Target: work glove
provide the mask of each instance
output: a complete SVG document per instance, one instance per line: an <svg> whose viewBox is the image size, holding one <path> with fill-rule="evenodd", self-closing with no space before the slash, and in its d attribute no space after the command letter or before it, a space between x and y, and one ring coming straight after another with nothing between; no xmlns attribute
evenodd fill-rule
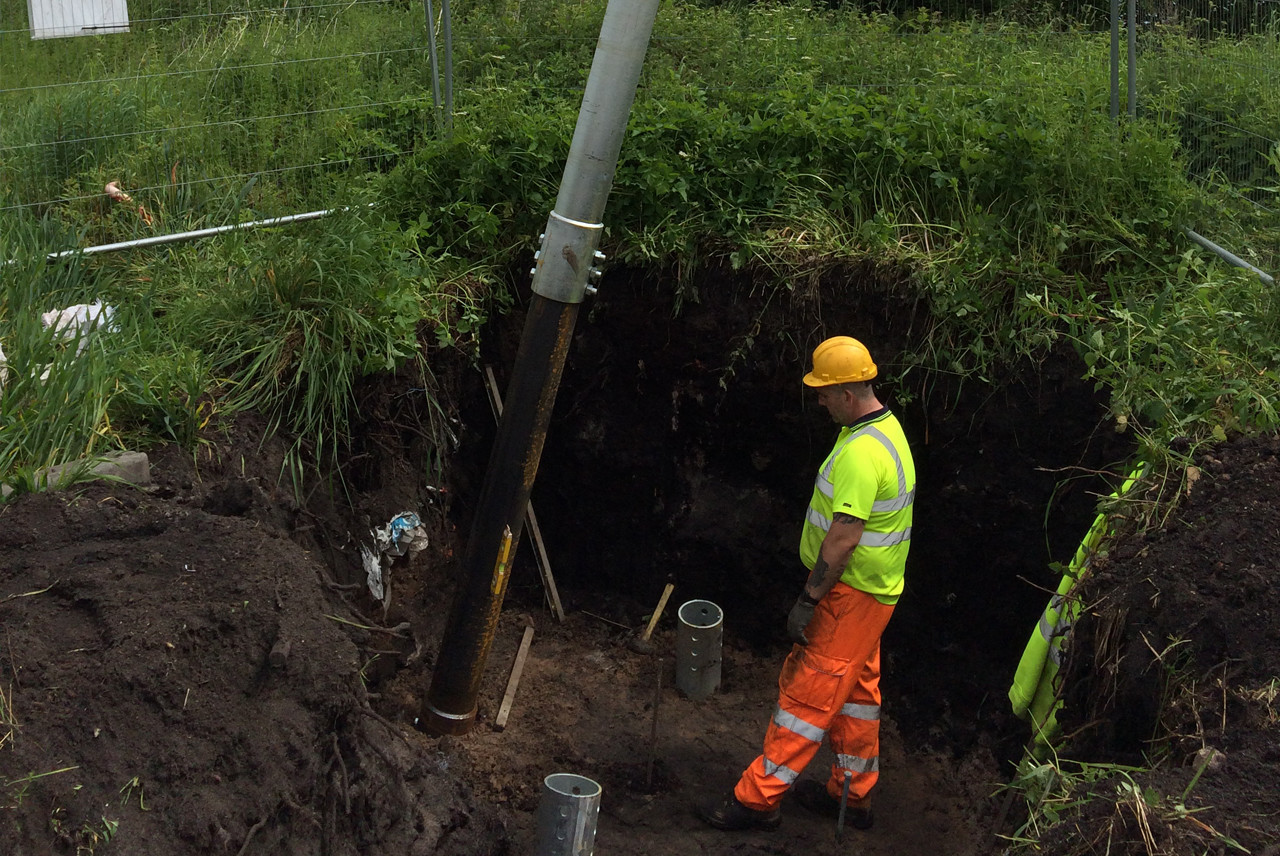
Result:
<svg viewBox="0 0 1280 856"><path fill-rule="evenodd" d="M818 602L809 596L806 592L802 592L789 613L787 623L787 630L789 638L797 644L808 645L808 640L804 632L812 618Z"/></svg>

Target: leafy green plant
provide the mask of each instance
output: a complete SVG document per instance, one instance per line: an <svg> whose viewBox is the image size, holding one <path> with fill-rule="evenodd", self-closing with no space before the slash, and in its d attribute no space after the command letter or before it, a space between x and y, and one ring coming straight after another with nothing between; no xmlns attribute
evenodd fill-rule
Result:
<svg viewBox="0 0 1280 856"><path fill-rule="evenodd" d="M1280 232L1274 208L1275 153L1261 142L1280 114L1280 91L1232 68L1263 68L1273 45L1261 36L1218 42L1164 26L1145 36L1141 114L1117 125L1105 109L1107 34L1030 10L951 24L928 13L898 17L785 5L706 7L679 3L662 6L623 146L607 213L606 253L618 261L671 272L679 283L670 311L699 296L706 267L728 263L784 297L842 270L873 266L915 301L928 326L893 369L903 383L925 395L942 373L981 382L1064 339L1079 349L1101 390L1110 393L1116 424L1156 450L1178 435L1199 441L1276 424L1276 301L1256 283L1190 250L1182 230L1190 224L1266 267ZM118 301L135 309L137 343L105 410L112 434L140 443L145 433L191 443L216 412L257 406L305 446L329 456L345 436L354 381L417 354L416 323L440 346L471 347L484 317L503 308L512 271L524 269L558 187L604 4L494 2L461 10L455 20L455 111L448 134L430 121L420 11L390 4L224 16L225 8L88 49L79 40L15 47L0 102L29 118L0 128L0 181L45 183L47 219L65 229L60 246L253 219L260 214L378 203L377 212L188 248L135 252L128 263L94 262L79 269L118 277ZM95 86L119 134L90 129ZM107 202L98 188L116 178L132 190L135 206ZM1192 133L1217 141L1209 161L1189 145ZM17 208L0 229L26 228L32 212ZM1230 105L1234 121L1215 125L1214 105ZM733 360L750 360L755 337L737 348ZM157 225L144 227L135 205L145 204Z"/></svg>
<svg viewBox="0 0 1280 856"><path fill-rule="evenodd" d="M1081 290L1062 299L1055 311L1046 295L1026 295L1028 303L1064 322L1064 333L1076 343L1088 367L1088 375L1110 390L1117 428L1138 430L1152 453L1167 447L1175 436L1225 438L1229 432L1280 428L1276 402L1280 397L1280 305L1273 288L1245 272L1222 271L1213 277L1195 252L1184 252L1173 275L1158 293L1124 295L1114 288L1108 298Z"/></svg>
<svg viewBox="0 0 1280 856"><path fill-rule="evenodd" d="M1049 829L1074 816L1101 793L1113 793L1117 780L1123 786L1137 787L1132 776L1143 768L1122 765L1083 763L1053 756L1041 762L1029 754L1023 758L1013 779L999 790L1014 793L1022 799L1027 816L1012 833L1001 837L1020 847L1033 847Z"/></svg>

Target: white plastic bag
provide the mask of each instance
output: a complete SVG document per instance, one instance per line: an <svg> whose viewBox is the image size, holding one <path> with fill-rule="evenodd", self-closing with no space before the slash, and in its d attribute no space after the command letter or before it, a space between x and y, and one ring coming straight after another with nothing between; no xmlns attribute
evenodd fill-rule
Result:
<svg viewBox="0 0 1280 856"><path fill-rule="evenodd" d="M112 321L114 314L114 307L105 305L98 301L90 304L78 304L61 309L55 309L41 315L44 328L52 330L60 339L78 338L77 355L82 354L88 344L91 333L96 329L110 332L114 332L116 328Z"/></svg>

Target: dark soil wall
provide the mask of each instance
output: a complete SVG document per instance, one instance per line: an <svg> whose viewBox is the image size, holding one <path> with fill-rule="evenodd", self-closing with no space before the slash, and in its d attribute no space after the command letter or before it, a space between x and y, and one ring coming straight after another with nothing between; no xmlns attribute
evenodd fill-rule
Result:
<svg viewBox="0 0 1280 856"><path fill-rule="evenodd" d="M1048 563L1068 560L1094 517L1096 495L1112 488L1099 471L1119 470L1131 447L1107 425L1105 404L1080 377L1083 367L1066 351L1018 368L994 383L900 380L902 348L929 334L929 318L884 275L856 268L792 290L771 291L738 273L714 270L699 279L698 296L673 313L672 283L636 271L614 271L579 319L532 497L566 606L588 610L631 626L650 610L666 580L676 583L675 604L694 597L712 599L726 610L726 632L764 656L784 648L784 618L805 575L796 555L799 526L817 468L837 429L799 382L813 347L827 335L852 334L866 343L882 370L877 392L902 418L917 460L919 487L908 587L885 638L887 709L912 740L947 746L968 743L1008 710L1005 694L1021 649L1057 578ZM504 379L520 335L517 316L490 336L496 372ZM542 596L529 555L523 555L514 596L535 603ZM473 406L469 422L491 425L490 415Z"/></svg>

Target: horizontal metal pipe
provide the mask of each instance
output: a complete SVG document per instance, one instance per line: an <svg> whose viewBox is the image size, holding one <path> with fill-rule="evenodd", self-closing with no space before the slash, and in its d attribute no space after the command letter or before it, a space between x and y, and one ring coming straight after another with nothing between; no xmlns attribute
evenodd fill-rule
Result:
<svg viewBox="0 0 1280 856"><path fill-rule="evenodd" d="M1224 260L1234 266L1249 270L1259 276L1262 281L1269 285L1275 285L1274 277L1242 259L1208 239L1188 228L1184 228L1184 233L1197 244L1214 253Z"/></svg>
<svg viewBox="0 0 1280 856"><path fill-rule="evenodd" d="M47 259L51 262L78 255L91 255L206 238L237 230L284 225L297 222L319 219L334 213L351 209L347 207L342 207L250 221L222 226L118 242L90 247L60 251L48 254ZM10 259L5 264L10 265L17 263L18 259ZM365 207L374 207L372 203Z"/></svg>

